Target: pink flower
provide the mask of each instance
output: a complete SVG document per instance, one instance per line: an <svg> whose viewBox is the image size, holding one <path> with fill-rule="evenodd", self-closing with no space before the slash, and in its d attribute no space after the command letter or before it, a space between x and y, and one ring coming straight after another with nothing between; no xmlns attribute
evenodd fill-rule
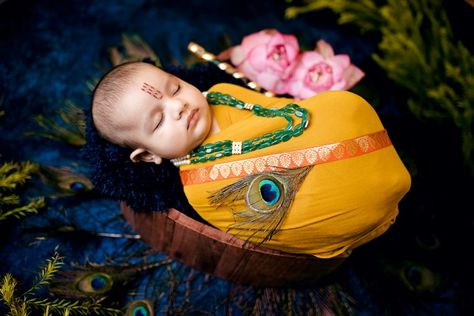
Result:
<svg viewBox="0 0 474 316"><path fill-rule="evenodd" d="M299 46L295 36L282 34L273 29L267 29L244 37L241 44L230 49L230 57L232 64L241 72L245 74L248 78L257 83L267 90L271 91L278 94L283 94L288 92L287 81L296 62L299 50Z"/></svg>
<svg viewBox="0 0 474 316"><path fill-rule="evenodd" d="M331 45L323 40L318 40L315 51L307 52L301 54L299 62L295 69L288 85L289 91L287 92L296 98L305 99L323 91L332 90L348 90L358 82L365 74L357 67L351 64L349 56L345 54L335 55Z"/></svg>

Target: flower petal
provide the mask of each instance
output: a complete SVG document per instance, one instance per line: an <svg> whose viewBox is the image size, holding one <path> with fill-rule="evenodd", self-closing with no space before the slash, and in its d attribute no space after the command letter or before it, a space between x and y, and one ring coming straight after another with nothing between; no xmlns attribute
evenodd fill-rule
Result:
<svg viewBox="0 0 474 316"><path fill-rule="evenodd" d="M332 69L332 77L335 82L340 81L343 77L344 72L346 68L341 67L339 64L335 63L330 59L326 61L328 62L327 63Z"/></svg>
<svg viewBox="0 0 474 316"><path fill-rule="evenodd" d="M303 65L303 66L308 68L319 62L325 61L324 60L324 58L319 53L312 51L308 52L304 52L301 56L301 62Z"/></svg>
<svg viewBox="0 0 474 316"><path fill-rule="evenodd" d="M317 94L317 92L305 87L304 87L300 90L299 97L301 99L306 99L313 96Z"/></svg>
<svg viewBox="0 0 474 316"><path fill-rule="evenodd" d="M297 80L303 80L308 70L308 67L306 67L301 63L297 65L294 70L291 79L292 81Z"/></svg>
<svg viewBox="0 0 474 316"><path fill-rule="evenodd" d="M217 55L217 58L222 61L227 60L229 60L231 57L232 51L238 46L233 46L235 47L231 47L223 51Z"/></svg>
<svg viewBox="0 0 474 316"><path fill-rule="evenodd" d="M273 73L269 72L262 72L257 75L257 77L255 81L264 88L273 92L277 93L275 90L277 83L280 79L279 76Z"/></svg>
<svg viewBox="0 0 474 316"><path fill-rule="evenodd" d="M343 77L346 82L346 89L350 89L351 88L359 81L365 76L365 73L360 69L354 65L352 65L348 67L344 73Z"/></svg>
<svg viewBox="0 0 474 316"><path fill-rule="evenodd" d="M237 66L241 64L245 58L245 54L243 49L241 45L231 48L230 53L230 57L231 63L235 66Z"/></svg>
<svg viewBox="0 0 474 316"><path fill-rule="evenodd" d="M325 58L329 58L333 56L334 56L334 51L331 45L327 42L323 40L319 40L316 45L315 51L316 51L320 54Z"/></svg>
<svg viewBox="0 0 474 316"><path fill-rule="evenodd" d="M262 30L262 31L245 36L242 41L241 45L245 53L246 54L256 46L263 45L267 44L269 41L271 37L271 35L267 34L267 30Z"/></svg>
<svg viewBox="0 0 474 316"><path fill-rule="evenodd" d="M264 45L260 45L253 48L246 57L247 59L255 70L255 71L260 72L264 70L267 66L267 51L265 46Z"/></svg>
<svg viewBox="0 0 474 316"><path fill-rule="evenodd" d="M288 82L286 81L280 80L278 81L277 81L275 85L274 92L277 94L285 94L287 93L289 88L288 87Z"/></svg>
<svg viewBox="0 0 474 316"><path fill-rule="evenodd" d="M347 90L346 85L346 81L342 79L342 80L339 81L333 84L333 86L328 90Z"/></svg>
<svg viewBox="0 0 474 316"><path fill-rule="evenodd" d="M294 97L298 97L299 99L300 92L303 87L303 83L302 80L297 80L299 81L291 81L288 86L288 93Z"/></svg>
<svg viewBox="0 0 474 316"><path fill-rule="evenodd" d="M349 55L345 54L339 54L327 59L336 63L343 68L346 68L351 64Z"/></svg>
<svg viewBox="0 0 474 316"><path fill-rule="evenodd" d="M296 58L297 58L299 51L299 45L297 40L295 36L291 35L286 35L284 34L282 35L286 50L287 52L288 60L292 61Z"/></svg>
<svg viewBox="0 0 474 316"><path fill-rule="evenodd" d="M343 77L344 72L350 65L350 59L348 55L336 55L326 60L328 64L332 67L333 71L333 77L336 82L342 79Z"/></svg>
<svg viewBox="0 0 474 316"><path fill-rule="evenodd" d="M241 72L252 81L256 81L258 74L258 73L250 63L248 60L243 60L245 61L238 66L237 65L237 69Z"/></svg>

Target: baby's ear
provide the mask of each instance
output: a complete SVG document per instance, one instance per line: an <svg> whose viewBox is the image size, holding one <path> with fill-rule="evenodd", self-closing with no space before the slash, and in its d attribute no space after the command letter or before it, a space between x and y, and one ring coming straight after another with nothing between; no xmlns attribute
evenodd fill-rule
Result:
<svg viewBox="0 0 474 316"><path fill-rule="evenodd" d="M133 151L130 155L130 160L136 163L141 161L146 162L151 162L157 164L161 164L162 160L162 158L150 152L143 148L138 148Z"/></svg>

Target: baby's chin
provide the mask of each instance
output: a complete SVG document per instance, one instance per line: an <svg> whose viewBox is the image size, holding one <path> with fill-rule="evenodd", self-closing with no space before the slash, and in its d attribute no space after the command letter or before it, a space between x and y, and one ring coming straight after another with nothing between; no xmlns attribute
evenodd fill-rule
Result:
<svg viewBox="0 0 474 316"><path fill-rule="evenodd" d="M200 146L200 144L203 142L196 141L195 143L191 144L182 150L174 152L173 154L166 158L170 159L174 159L183 157L189 154L195 149Z"/></svg>
<svg viewBox="0 0 474 316"><path fill-rule="evenodd" d="M204 142L206 138L213 134L211 133L212 129L212 124L211 120L205 120L207 121L202 121L196 126L196 130L194 146L195 146L193 149L197 147L202 143Z"/></svg>

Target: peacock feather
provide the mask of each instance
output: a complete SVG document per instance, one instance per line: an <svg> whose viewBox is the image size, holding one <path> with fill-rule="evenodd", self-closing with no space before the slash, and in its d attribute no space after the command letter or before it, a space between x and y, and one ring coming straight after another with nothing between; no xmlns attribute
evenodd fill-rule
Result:
<svg viewBox="0 0 474 316"><path fill-rule="evenodd" d="M53 188L56 192L53 196L67 196L87 192L92 190L93 186L90 180L84 175L74 171L70 168L66 167L62 167L60 168L51 166L41 165L39 173L41 178L43 182Z"/></svg>
<svg viewBox="0 0 474 316"><path fill-rule="evenodd" d="M169 263L169 261L165 260L163 261L146 264L115 266L102 265L102 264L88 263L84 265L76 266L72 269L59 271L54 279L50 283L50 292L58 296L72 299L99 298L112 295L115 291L123 291L125 286L131 282L142 272Z"/></svg>
<svg viewBox="0 0 474 316"><path fill-rule="evenodd" d="M243 178L213 193L209 198L211 204L217 207L226 206L232 208L233 212L236 217L236 222L229 227L228 231L238 236L241 230L250 232L247 242L251 240L260 244L271 239L277 231L284 219L301 184L313 166L307 166L300 168L282 169L273 171L253 174ZM246 209L236 209L232 206L239 200L245 200Z"/></svg>
<svg viewBox="0 0 474 316"><path fill-rule="evenodd" d="M122 34L122 42L120 46L109 48L109 56L112 63L115 66L126 62L133 61L143 60L144 58L148 58L154 61L159 67L161 64L158 57L149 44L145 41L137 34Z"/></svg>
<svg viewBox="0 0 474 316"><path fill-rule="evenodd" d="M64 107L57 110L57 116L52 118L48 116L41 114L35 116L34 119L41 130L27 132L24 134L31 136L38 136L43 137L66 144L78 147L85 145L85 116L83 111L81 108L70 101L66 101Z"/></svg>
<svg viewBox="0 0 474 316"><path fill-rule="evenodd" d="M146 300L137 300L130 303L125 314L125 316L150 316L154 315L152 304L150 301Z"/></svg>

